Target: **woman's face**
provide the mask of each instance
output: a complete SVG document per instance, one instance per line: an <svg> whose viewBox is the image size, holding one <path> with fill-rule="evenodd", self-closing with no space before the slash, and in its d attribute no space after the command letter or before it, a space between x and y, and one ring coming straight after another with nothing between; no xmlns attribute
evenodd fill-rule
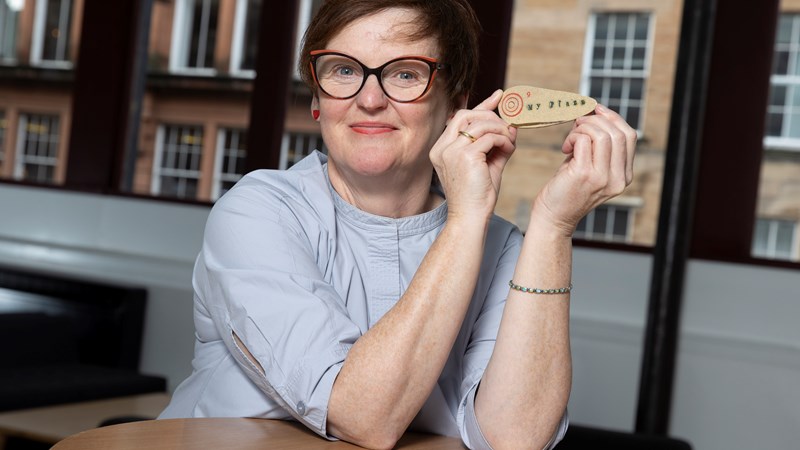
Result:
<svg viewBox="0 0 800 450"><path fill-rule="evenodd" d="M320 110L319 120L324 140L329 150L330 162L336 172L351 181L359 177L374 177L386 175L400 179L417 177L430 179L431 167L428 152L442 132L449 116L454 112L445 91L441 77L447 74L439 73L430 90L420 99L411 103L399 103L389 99L382 90L375 76L369 76L361 91L354 97L346 100L334 99L320 91L311 108ZM438 45L433 37L410 42L406 37L409 22L413 24L416 13L404 9L394 8L355 21L330 40L326 49L350 55L369 67L378 67L393 59L404 56L424 56L440 59Z"/></svg>

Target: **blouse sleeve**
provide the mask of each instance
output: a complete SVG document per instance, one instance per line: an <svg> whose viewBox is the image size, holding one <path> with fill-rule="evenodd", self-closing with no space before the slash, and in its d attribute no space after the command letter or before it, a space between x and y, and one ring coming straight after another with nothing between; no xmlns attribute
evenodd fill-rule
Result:
<svg viewBox="0 0 800 450"><path fill-rule="evenodd" d="M320 220L312 220L317 212L302 204L303 210L288 207L292 200L262 187L258 189L242 186L231 190L214 205L207 223L202 250L195 271L195 288L199 298L209 311L217 331L242 369L257 386L296 419L317 433L330 439L325 430L328 402L333 383L351 346L361 335L359 328L350 320L342 298L325 279L317 261L328 261L325 232ZM234 338L234 333L254 358L257 365L247 357Z"/></svg>

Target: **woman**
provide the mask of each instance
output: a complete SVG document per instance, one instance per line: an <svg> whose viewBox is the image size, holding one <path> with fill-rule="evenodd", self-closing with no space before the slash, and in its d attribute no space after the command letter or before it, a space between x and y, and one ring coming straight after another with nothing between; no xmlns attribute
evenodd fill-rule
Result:
<svg viewBox="0 0 800 450"><path fill-rule="evenodd" d="M571 376L568 325L572 233L578 221L593 207L621 192L631 179L636 133L616 114L599 105L594 115L578 119L564 143L565 163L535 199L527 235L493 214L504 166L514 152L516 133L493 112L500 99L500 90L471 110L463 109L476 74L478 23L466 0L328 0L306 33L300 70L313 92L312 115L320 124L330 156L315 153L288 171L257 171L246 177L214 205L194 274L197 339L193 373L178 389L162 417L233 416L295 419L327 438L338 438L371 448L391 448L407 428L460 436L469 448L550 448L564 435Z"/></svg>

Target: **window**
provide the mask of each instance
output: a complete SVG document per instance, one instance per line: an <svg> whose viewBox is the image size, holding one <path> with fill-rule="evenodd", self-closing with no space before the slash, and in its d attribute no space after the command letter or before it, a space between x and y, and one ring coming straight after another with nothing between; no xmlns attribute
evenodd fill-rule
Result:
<svg viewBox="0 0 800 450"><path fill-rule="evenodd" d="M244 76L253 77L255 74L255 60L257 52L258 34L258 23L260 16L262 0L238 0L237 2L234 29L233 45L231 55L231 73L239 74Z"/></svg>
<svg viewBox="0 0 800 450"><path fill-rule="evenodd" d="M213 185L212 198L214 200L218 198L228 191L244 174L244 170L246 153L247 135L246 130L242 129L223 129L218 133L218 137L214 176L215 180Z"/></svg>
<svg viewBox="0 0 800 450"><path fill-rule="evenodd" d="M59 117L55 115L21 114L19 122L17 149L13 175L14 179L43 183L54 183L58 158L59 136Z"/></svg>
<svg viewBox="0 0 800 450"><path fill-rule="evenodd" d="M204 74L214 75L214 60L217 35L219 8L220 4L219 0L177 0L173 26L172 47L170 53L170 68L174 71L189 71Z"/></svg>
<svg viewBox="0 0 800 450"><path fill-rule="evenodd" d="M800 14L782 14L779 19L773 61L771 84L766 123L765 145L769 147L778 147L800 149Z"/></svg>
<svg viewBox="0 0 800 450"><path fill-rule="evenodd" d="M202 153L203 137L203 129L199 126L171 125L163 125L158 128L157 135L157 143L151 187L151 194L186 199L197 199L198 183L200 179L200 162Z"/></svg>
<svg viewBox="0 0 800 450"><path fill-rule="evenodd" d="M797 241L796 237L797 223L789 220L761 218L757 219L752 248L752 256L774 259L781 259L788 260L797 259Z"/></svg>
<svg viewBox="0 0 800 450"><path fill-rule="evenodd" d="M0 0L0 63L12 63L16 61L16 49L19 17L19 13L24 5L24 0Z"/></svg>
<svg viewBox="0 0 800 450"><path fill-rule="evenodd" d="M651 26L651 16L645 13L598 13L591 16L587 33L586 50L582 91L621 114L635 129L642 131L642 114L645 85L648 73Z"/></svg>
<svg viewBox="0 0 800 450"><path fill-rule="evenodd" d="M327 152L321 135L310 133L286 133L283 138L280 159L279 169L287 169L302 159L310 154L315 150L319 150L324 153Z"/></svg>
<svg viewBox="0 0 800 450"><path fill-rule="evenodd" d="M800 198L796 193L800 178L800 13L781 13L778 18L773 57L763 143L765 148L761 160L755 230L753 234L751 248L752 256L778 260L800 261L796 234L797 224L800 220Z"/></svg>
<svg viewBox="0 0 800 450"><path fill-rule="evenodd" d="M574 234L574 237L583 239L616 242L629 242L631 238L630 233L632 217L631 208L627 206L613 205L605 204L607 205L601 205L588 213L579 223Z"/></svg>
<svg viewBox="0 0 800 450"><path fill-rule="evenodd" d="M65 68L71 68L70 53L70 42L72 11L72 2L68 0L37 0L33 40L32 62L41 65Z"/></svg>
<svg viewBox="0 0 800 450"><path fill-rule="evenodd" d="M296 69L303 36L312 19L322 4L322 0L300 0L298 15L297 34L295 44L296 48L295 55L295 60L293 66L294 72L294 78L299 80L299 74Z"/></svg>

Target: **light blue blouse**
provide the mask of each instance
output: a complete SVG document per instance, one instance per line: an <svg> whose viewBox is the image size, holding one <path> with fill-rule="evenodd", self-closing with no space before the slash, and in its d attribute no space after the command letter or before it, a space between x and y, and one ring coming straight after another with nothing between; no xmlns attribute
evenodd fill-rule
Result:
<svg viewBox="0 0 800 450"><path fill-rule="evenodd" d="M215 204L208 218L202 247L193 274L196 339L192 373L176 390L170 403L160 417L249 417L297 420L324 437L331 438L326 431L327 407L332 385L352 345L399 300L447 218L447 202L425 214L397 219L370 215L345 202L332 188L327 177L327 157L317 151L287 171L260 170L247 175ZM489 448L479 429L474 412L475 392L493 348L522 237L517 227L494 215L490 223L480 275L471 304L436 387L409 429L460 437L469 448ZM234 332L264 369L265 377L252 365L232 338ZM566 414L551 444L557 443L567 429Z"/></svg>

